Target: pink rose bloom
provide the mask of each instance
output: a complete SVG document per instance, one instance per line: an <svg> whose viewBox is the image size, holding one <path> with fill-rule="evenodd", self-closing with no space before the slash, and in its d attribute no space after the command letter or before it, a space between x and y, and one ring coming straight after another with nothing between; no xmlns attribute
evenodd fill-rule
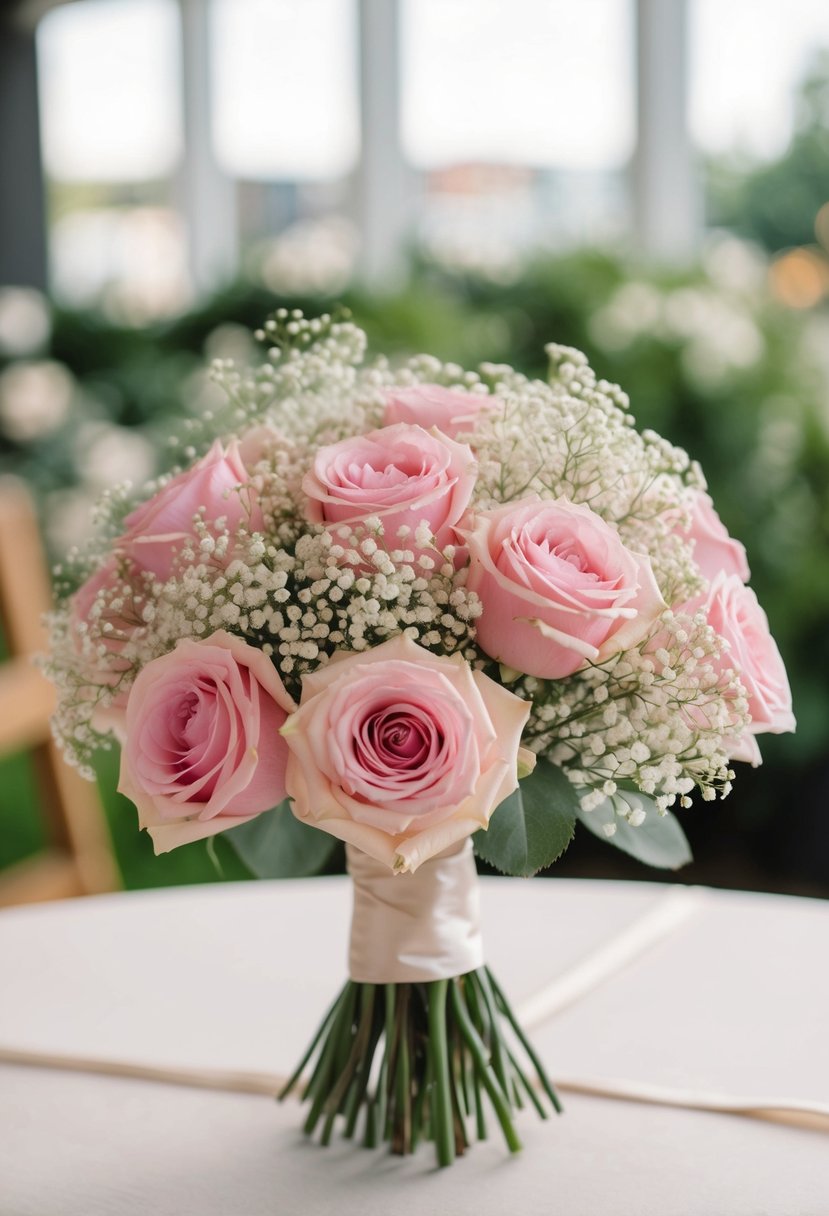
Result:
<svg viewBox="0 0 829 1216"><path fill-rule="evenodd" d="M360 522L370 516L378 516L383 525L386 548L398 548L398 528L408 527L413 534L423 520L435 535L438 549L455 542L453 526L459 521L469 501L475 480L477 466L470 448L451 439L436 430L427 431L417 425L397 424L321 448L301 486L309 500L308 514L311 522L332 524Z"/></svg>
<svg viewBox="0 0 829 1216"><path fill-rule="evenodd" d="M139 571L115 556L110 556L81 586L69 600L69 624L70 638L78 660L79 674L86 686L79 688L78 695L91 697L97 701L90 721L93 728L102 735L111 732L122 742L124 737L124 714L127 698L127 690L115 691L125 680L132 667L131 661L123 655L124 649L136 631L143 626L142 613L145 601ZM95 688L114 690L100 698Z"/></svg>
<svg viewBox="0 0 829 1216"><path fill-rule="evenodd" d="M693 557L704 577L710 582L720 573L737 575L743 583L749 582L750 574L745 548L741 543L730 536L715 510L710 495L694 489L692 500L692 517L690 531L681 533L694 542Z"/></svg>
<svg viewBox="0 0 829 1216"><path fill-rule="evenodd" d="M491 397L453 390L432 384L419 384L413 386L389 389L385 391L386 404L383 422L386 427L401 423L418 425L426 429L436 427L445 435L453 438L460 432L473 432L476 426L479 414L495 410L500 403Z"/></svg>
<svg viewBox="0 0 829 1216"><path fill-rule="evenodd" d="M234 440L224 449L218 439L206 455L191 468L179 474L147 501L141 504L125 518L126 532L116 543L117 548L138 565L163 581L170 577L177 554L194 535L193 521L196 514L202 512L208 528L223 520L231 535L241 527L260 532L264 526L264 520L253 490L247 484L249 477Z"/></svg>
<svg viewBox="0 0 829 1216"><path fill-rule="evenodd" d="M467 585L482 600L483 612L476 622L477 641L486 654L506 666L537 677L555 679L569 675L588 662L597 663L641 640L665 607L647 556L627 550L616 531L588 507L564 500L544 501L526 499L474 515L470 530L464 533L471 557Z"/></svg>
<svg viewBox="0 0 829 1216"><path fill-rule="evenodd" d="M752 734L789 732L795 729L796 724L792 709L791 691L782 658L770 632L767 618L752 590L744 585L738 575L720 573L713 581L707 595L700 596L681 610L692 614L702 608L710 625L729 645L729 651L718 660L720 670L732 667L737 671L748 698ZM753 763L757 754L744 748L731 752L735 759L747 759Z"/></svg>
<svg viewBox="0 0 829 1216"><path fill-rule="evenodd" d="M367 652L336 654L328 665L304 677L300 709L287 720L282 733L290 749L286 781L295 816L350 843L399 872L409 871L488 824L493 809L517 787L517 763L521 732L529 714L529 705L460 659L436 656L401 634Z"/></svg>
<svg viewBox="0 0 829 1216"><path fill-rule="evenodd" d="M725 740L724 745L730 760L747 763L756 768L762 765L762 756L755 735L751 733L746 733L739 737Z"/></svg>
<svg viewBox="0 0 829 1216"><path fill-rule="evenodd" d="M69 626L74 647L92 684L114 685L131 664L121 657L124 647L137 629L143 625L141 614L144 604L138 573L115 556L110 556L81 586L69 600ZM106 653L102 656L92 652L102 646Z"/></svg>
<svg viewBox="0 0 829 1216"><path fill-rule="evenodd" d="M295 706L270 660L263 653L222 630L202 641L182 639L173 651L145 665L130 690L125 717L126 741L122 751L119 788L138 808L140 826L149 830L157 853L215 834L277 806L286 796L285 775L288 748L278 732Z"/></svg>

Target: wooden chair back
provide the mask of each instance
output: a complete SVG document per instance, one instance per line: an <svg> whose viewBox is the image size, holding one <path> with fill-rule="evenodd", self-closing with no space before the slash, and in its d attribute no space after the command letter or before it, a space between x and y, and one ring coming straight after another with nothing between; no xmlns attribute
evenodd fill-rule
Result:
<svg viewBox="0 0 829 1216"><path fill-rule="evenodd" d="M0 476L0 616L8 659L0 664L0 755L23 750L31 753L41 812L45 819L47 848L0 871L0 906L109 891L121 885L97 788L64 763L49 728L56 693L46 678L32 663L33 656L46 650L47 638L42 616L51 608L51 588L34 505L26 484L13 476Z"/></svg>

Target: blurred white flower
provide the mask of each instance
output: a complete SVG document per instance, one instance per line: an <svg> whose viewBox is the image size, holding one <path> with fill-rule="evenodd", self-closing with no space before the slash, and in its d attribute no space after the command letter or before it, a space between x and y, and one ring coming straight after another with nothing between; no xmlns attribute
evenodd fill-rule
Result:
<svg viewBox="0 0 829 1216"><path fill-rule="evenodd" d="M188 412L198 418L210 418L213 412L220 410L225 404L227 399L224 390L212 379L209 368L199 367L187 376L180 385L180 400Z"/></svg>
<svg viewBox="0 0 829 1216"><path fill-rule="evenodd" d="M67 417L74 393L74 381L68 369L55 361L15 362L0 373L0 430L10 439L19 443L27 443L43 437L57 429Z"/></svg>
<svg viewBox="0 0 829 1216"><path fill-rule="evenodd" d="M633 281L620 287L604 307L597 311L590 323L590 335L604 350L619 350L629 345L641 335L652 332L659 327L662 319L663 299L661 292L651 284Z"/></svg>
<svg viewBox="0 0 829 1216"><path fill-rule="evenodd" d="M765 347L763 335L755 322L742 305L713 290L686 288L671 293L666 300L665 317L667 334L686 343L681 355L683 365L688 375L702 387L713 387L721 383L733 370L751 367L762 358Z"/></svg>
<svg viewBox="0 0 829 1216"><path fill-rule="evenodd" d="M716 234L707 245L703 255L703 266L713 282L724 290L750 297L764 288L768 269L768 259L759 248L750 242L730 235Z"/></svg>
<svg viewBox="0 0 829 1216"><path fill-rule="evenodd" d="M156 467L155 446L140 432L105 422L85 422L77 429L73 445L76 466L85 485L96 492L117 483L129 482L135 485L143 484L154 474Z"/></svg>
<svg viewBox="0 0 829 1216"><path fill-rule="evenodd" d="M207 336L204 346L205 355L209 361L216 359L231 360L238 365L247 366L254 362L257 349L249 330L242 325L228 322L219 325Z"/></svg>
<svg viewBox="0 0 829 1216"><path fill-rule="evenodd" d="M160 207L112 207L73 212L56 221L51 234L52 273L55 295L74 307L99 306L112 318L128 324L142 324L157 317L169 315L181 309L188 297L185 257L186 242L181 220L171 209Z"/></svg>
<svg viewBox="0 0 829 1216"><path fill-rule="evenodd" d="M60 554L68 552L87 543L96 530L93 521L93 512L99 492L85 488L72 488L53 492L47 496L43 516L48 547L52 552Z"/></svg>
<svg viewBox="0 0 829 1216"><path fill-rule="evenodd" d="M49 307L41 292L30 288L9 287L0 289L0 354L15 357L31 356L42 348L48 339L51 327Z"/></svg>
<svg viewBox="0 0 829 1216"><path fill-rule="evenodd" d="M267 287L274 291L285 293L319 292L333 294L343 291L352 277L357 255L357 232L352 223L342 217L333 216L320 220L302 220L288 227L273 241L255 251L255 260L250 263Z"/></svg>

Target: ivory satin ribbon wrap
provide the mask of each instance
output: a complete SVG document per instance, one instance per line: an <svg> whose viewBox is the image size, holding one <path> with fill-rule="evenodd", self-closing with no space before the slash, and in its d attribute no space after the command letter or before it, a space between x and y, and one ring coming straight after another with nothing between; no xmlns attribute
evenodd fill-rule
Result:
<svg viewBox="0 0 829 1216"><path fill-rule="evenodd" d="M346 845L347 869L353 881L354 898L349 955L349 974L355 982L378 984L433 981L452 978L481 967L484 961L478 882L471 839L466 840L421 865L414 873L394 874L388 866L352 846Z"/></svg>

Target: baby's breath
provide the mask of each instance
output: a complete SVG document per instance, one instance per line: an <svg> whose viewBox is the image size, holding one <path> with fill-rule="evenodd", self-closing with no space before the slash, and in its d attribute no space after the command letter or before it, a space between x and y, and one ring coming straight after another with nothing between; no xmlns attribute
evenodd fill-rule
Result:
<svg viewBox="0 0 829 1216"><path fill-rule="evenodd" d="M647 555L666 603L687 602L704 584L679 526L688 520L688 488L705 485L699 470L684 453L652 432L637 433L624 392L595 376L581 352L552 344L550 383L528 379L504 365L486 364L472 372L423 354L393 370L384 358L365 363L366 337L345 315L311 318L281 308L255 335L265 352L259 365L248 368L217 359L210 371L224 392L225 405L188 421L175 449L190 463L216 439L238 439L250 482L240 491L257 499L265 523L260 532L230 531L198 515L167 579L127 571L100 589L82 620L67 598L51 618L52 652L45 665L60 694L53 728L69 760L90 776L92 753L102 743L138 672L186 638L200 639L225 629L266 653L294 698L300 697L302 677L328 663L335 651L365 651L402 632L439 655L458 655L533 703L524 742L561 766L579 790L584 811L609 805L634 828L646 818L636 792L652 797L657 813L688 804L694 790L707 800L730 790L729 750L748 725L746 697L737 675L721 663L724 645L700 614L691 619L666 612L640 644L561 680L549 681L502 672L476 647L475 626L481 604L467 588L463 549L436 549L427 521L386 536L380 517L329 528L310 521L302 483L321 447L381 427L386 389L432 382L492 398L494 408L480 413L474 432L458 437L474 446L478 469L471 510L537 495L586 504L617 530L628 548ZM102 531L88 553L71 555L60 575L66 589L87 577L108 558L132 499L126 486L108 493L99 510ZM165 486L169 476L145 487L143 498Z"/></svg>

